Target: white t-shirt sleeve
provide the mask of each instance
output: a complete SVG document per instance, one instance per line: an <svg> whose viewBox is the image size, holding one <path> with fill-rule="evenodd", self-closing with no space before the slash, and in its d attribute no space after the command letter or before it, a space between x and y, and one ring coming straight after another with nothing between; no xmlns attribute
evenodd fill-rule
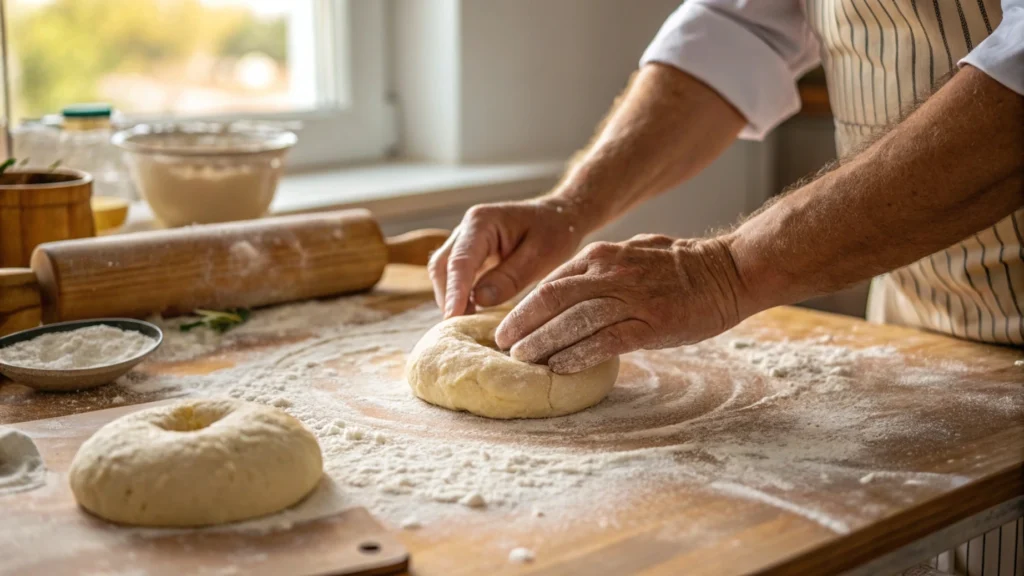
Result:
<svg viewBox="0 0 1024 576"><path fill-rule="evenodd" d="M760 140L773 128L801 109L796 80L820 63L819 43L809 28L800 0L687 0L668 18L642 56L641 65L653 62L667 64L691 74L715 90L743 114L749 123L740 134L740 138Z"/></svg>
<svg viewBox="0 0 1024 576"><path fill-rule="evenodd" d="M962 65L969 64L981 70L1000 83L1019 94L1024 95L1024 0L1002 0L1001 5L1003 14L1001 22L991 34L958 63Z"/></svg>

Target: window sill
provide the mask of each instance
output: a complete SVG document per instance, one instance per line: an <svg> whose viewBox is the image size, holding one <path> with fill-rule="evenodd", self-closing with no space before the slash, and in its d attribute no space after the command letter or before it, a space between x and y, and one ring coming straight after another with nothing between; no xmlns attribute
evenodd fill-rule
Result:
<svg viewBox="0 0 1024 576"><path fill-rule="evenodd" d="M270 210L271 215L289 214L351 208L368 208L380 222L400 222L431 214L467 207L477 203L533 197L554 186L565 167L564 162L535 162L479 165L446 165L423 163L390 163L317 172L284 175ZM118 232L131 232L153 229L159 227L148 205L142 201L132 204L126 225Z"/></svg>

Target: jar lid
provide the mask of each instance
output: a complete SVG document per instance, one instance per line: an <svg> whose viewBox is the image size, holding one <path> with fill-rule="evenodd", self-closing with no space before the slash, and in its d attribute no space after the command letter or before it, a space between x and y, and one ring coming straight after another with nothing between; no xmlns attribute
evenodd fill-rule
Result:
<svg viewBox="0 0 1024 576"><path fill-rule="evenodd" d="M62 116L66 118L109 118L112 112L111 105L103 103L90 103L86 104L76 104L68 106L62 109Z"/></svg>

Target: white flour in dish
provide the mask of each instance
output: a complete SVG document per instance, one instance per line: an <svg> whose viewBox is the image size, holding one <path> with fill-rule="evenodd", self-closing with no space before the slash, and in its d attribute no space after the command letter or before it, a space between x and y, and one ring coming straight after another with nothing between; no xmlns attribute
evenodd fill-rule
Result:
<svg viewBox="0 0 1024 576"><path fill-rule="evenodd" d="M492 421L435 407L414 398L402 377L404 357L423 333L440 319L435 306L425 305L390 317L367 306L367 296L284 306L255 313L251 322L220 337L207 331L183 334L167 323L164 361L197 357L229 346L261 342L261 335L286 336L289 343L244 354L234 367L199 376L147 376L137 373L120 381L119 395L184 394L234 397L281 407L304 422L319 438L330 483L315 498L292 512L246 525L272 529L355 505L365 506L383 520L408 529L432 530L484 518L567 526L584 516L606 526L615 524L616 509L633 496L654 493L662 486L682 484L783 509L838 533L854 528L849 519L868 521L885 511L869 498L872 485L884 483L904 499L966 483L965 476L917 472L912 468L878 471L879 445L943 446L951 440L948 424L905 411L894 411L856 387L880 374L903 374L892 387L921 397L921 402L944 402L944 396L920 390L948 387L957 380L909 363L893 348L852 349L834 344L826 336L797 341L778 341L779 335L747 330L741 339L728 334L695 346L666 351L648 351L625 355L619 383L606 401L580 414L543 420ZM845 494L822 509L811 503L823 488ZM1011 394L997 399L1006 409L1024 412L1023 398ZM873 484L861 484L860 478L875 472ZM438 522L455 516L457 523Z"/></svg>
<svg viewBox="0 0 1024 576"><path fill-rule="evenodd" d="M154 339L142 333L106 325L94 325L66 332L52 332L0 349L0 361L21 367L43 369L82 369L119 363L134 358L154 345Z"/></svg>

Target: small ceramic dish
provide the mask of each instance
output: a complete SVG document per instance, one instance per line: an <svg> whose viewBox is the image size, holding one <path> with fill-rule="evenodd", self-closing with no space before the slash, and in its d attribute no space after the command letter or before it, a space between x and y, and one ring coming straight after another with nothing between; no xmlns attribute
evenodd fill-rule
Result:
<svg viewBox="0 0 1024 576"><path fill-rule="evenodd" d="M153 339L153 344L133 357L113 364L73 369L52 369L34 368L11 364L0 361L0 373L18 383L43 391L70 391L91 388L112 382L129 371L157 349L163 341L163 334L159 327L145 321L123 318L107 318L56 323L25 330L0 338L0 349L50 333L68 332L81 328L98 325L106 325L125 330L138 332Z"/></svg>

